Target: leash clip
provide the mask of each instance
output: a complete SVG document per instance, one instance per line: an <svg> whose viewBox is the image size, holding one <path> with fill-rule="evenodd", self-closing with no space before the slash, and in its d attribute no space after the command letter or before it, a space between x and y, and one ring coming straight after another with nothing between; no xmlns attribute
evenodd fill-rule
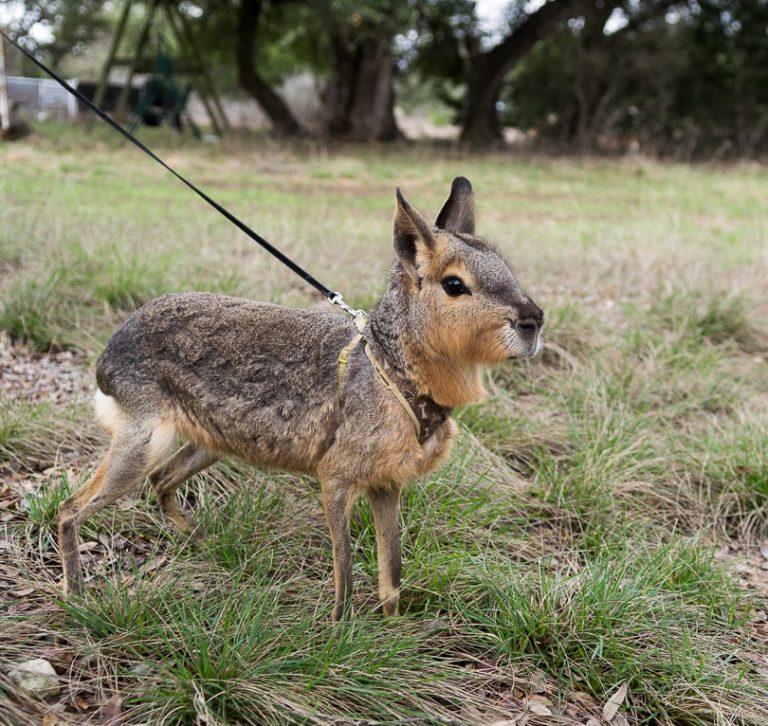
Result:
<svg viewBox="0 0 768 726"><path fill-rule="evenodd" d="M359 330L363 329L367 320L367 313L365 310L353 308L345 302L342 294L338 292L333 292L328 298L331 304L339 306L342 310L354 318L356 324Z"/></svg>

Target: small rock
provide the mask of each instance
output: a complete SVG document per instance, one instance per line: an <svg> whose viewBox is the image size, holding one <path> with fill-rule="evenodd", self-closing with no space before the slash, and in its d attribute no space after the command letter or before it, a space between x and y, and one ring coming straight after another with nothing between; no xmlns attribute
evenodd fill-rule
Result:
<svg viewBox="0 0 768 726"><path fill-rule="evenodd" d="M58 676L49 661L42 659L32 659L21 663L9 672L9 679L21 690L32 697L43 698L58 694L60 690Z"/></svg>

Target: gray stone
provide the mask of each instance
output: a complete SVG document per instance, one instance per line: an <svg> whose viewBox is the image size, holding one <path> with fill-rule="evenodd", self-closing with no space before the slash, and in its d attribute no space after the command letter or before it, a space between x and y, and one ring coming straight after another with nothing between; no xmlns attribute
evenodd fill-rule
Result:
<svg viewBox="0 0 768 726"><path fill-rule="evenodd" d="M58 694L60 690L59 679L51 664L45 659L32 659L19 664L9 672L9 678L19 689L31 696L42 698Z"/></svg>

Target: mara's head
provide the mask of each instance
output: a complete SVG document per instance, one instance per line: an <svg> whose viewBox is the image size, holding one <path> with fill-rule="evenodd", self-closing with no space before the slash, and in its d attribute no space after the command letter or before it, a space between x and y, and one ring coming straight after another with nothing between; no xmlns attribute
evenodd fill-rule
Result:
<svg viewBox="0 0 768 726"><path fill-rule="evenodd" d="M507 262L493 247L475 235L475 212L472 186L466 178L458 177L453 182L450 195L438 215L434 226L427 223L398 190L394 224L394 248L403 271L399 278L409 298L409 309L423 335L423 341L434 355L473 364L492 364L512 358L528 358L539 351L544 317L542 310L521 290Z"/></svg>

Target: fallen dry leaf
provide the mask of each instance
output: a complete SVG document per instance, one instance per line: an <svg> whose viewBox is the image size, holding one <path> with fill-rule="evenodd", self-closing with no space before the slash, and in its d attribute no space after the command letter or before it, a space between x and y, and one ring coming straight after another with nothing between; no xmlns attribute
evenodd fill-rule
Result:
<svg viewBox="0 0 768 726"><path fill-rule="evenodd" d="M579 691L575 691L571 694L571 698L581 705L590 708L594 708L598 706L598 701L594 697L589 694L585 692Z"/></svg>
<svg viewBox="0 0 768 726"><path fill-rule="evenodd" d="M528 708L533 714L543 716L553 715L552 710L547 706L542 703L535 701L529 701Z"/></svg>
<svg viewBox="0 0 768 726"><path fill-rule="evenodd" d="M77 695L73 698L73 702L78 710L85 711L93 707L92 703L84 697L79 695Z"/></svg>
<svg viewBox="0 0 768 726"><path fill-rule="evenodd" d="M32 587L28 587L26 588L21 588L11 591L10 594L18 598L22 598L27 596L31 594L36 590Z"/></svg>
<svg viewBox="0 0 768 726"><path fill-rule="evenodd" d="M59 723L58 717L54 714L48 711L43 717L41 722L41 726L57 726Z"/></svg>
<svg viewBox="0 0 768 726"><path fill-rule="evenodd" d="M102 710L102 722L103 726L119 726L122 722L122 697L118 696L112 696L105 704Z"/></svg>
<svg viewBox="0 0 768 726"><path fill-rule="evenodd" d="M608 700L605 705L602 712L603 717L605 720L610 722L616 715L627 694L628 688L628 683L624 682Z"/></svg>
<svg viewBox="0 0 768 726"><path fill-rule="evenodd" d="M146 573L155 571L162 566L168 562L167 557L157 557L144 564L142 567L142 571Z"/></svg>
<svg viewBox="0 0 768 726"><path fill-rule="evenodd" d="M539 693L546 692L547 688L547 678L545 673L540 670L535 670L526 678L530 685L530 689L532 693Z"/></svg>

